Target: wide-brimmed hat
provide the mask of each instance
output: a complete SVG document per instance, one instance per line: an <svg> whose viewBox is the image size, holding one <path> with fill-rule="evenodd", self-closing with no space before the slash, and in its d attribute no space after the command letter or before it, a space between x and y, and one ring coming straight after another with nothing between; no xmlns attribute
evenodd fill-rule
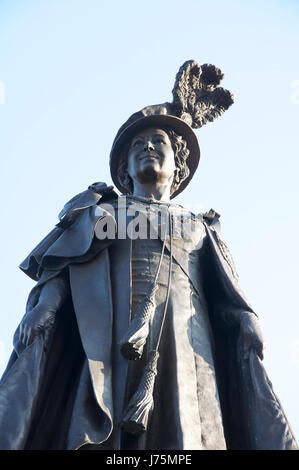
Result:
<svg viewBox="0 0 299 470"><path fill-rule="evenodd" d="M192 128L199 128L223 114L233 102L233 96L229 91L217 86L223 78L222 72L213 65L207 64L200 66L196 61L187 61L182 66L177 74L173 92L173 102L148 106L133 114L120 128L115 138L110 155L110 168L112 179L115 185L122 193L127 194L129 190L122 185L118 173L119 162L123 158L134 135L146 127L156 127L172 129L186 141L189 153L186 163L189 169L189 175L172 194L171 198L176 196L185 189L196 171L200 158L200 146L196 135Z"/></svg>

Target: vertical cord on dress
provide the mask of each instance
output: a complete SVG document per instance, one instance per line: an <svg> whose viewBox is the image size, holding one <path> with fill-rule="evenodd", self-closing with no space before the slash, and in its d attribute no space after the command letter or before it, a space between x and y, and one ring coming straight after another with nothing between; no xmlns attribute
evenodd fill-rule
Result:
<svg viewBox="0 0 299 470"><path fill-rule="evenodd" d="M121 425L125 431L134 434L139 434L146 431L150 414L154 407L153 393L155 382L155 378L157 374L157 364L159 356L158 348L159 348L161 337L166 315L171 283L172 259L172 219L169 211L169 226L170 248L169 269L167 291L161 324L158 338L156 343L156 347L150 352L148 362L144 370L137 390L132 397L128 405L123 419Z"/></svg>
<svg viewBox="0 0 299 470"><path fill-rule="evenodd" d="M155 294L158 288L158 284L157 282L164 254L166 242L166 235L164 239L160 259L154 280L151 284L148 293L144 299L137 313L134 317L130 325L128 330L120 342L121 351L124 357L130 360L135 360L141 358L143 351L149 332L149 325L155 310Z"/></svg>
<svg viewBox="0 0 299 470"><path fill-rule="evenodd" d="M167 307L168 303L170 290L171 282L172 262L172 241L173 243L172 237L173 239L172 230L172 218L170 212L169 213L169 229L170 249L169 267L168 278L167 291L165 303L162 320L159 335L157 342L156 347L154 351L158 354L158 351L162 333L163 328L165 320Z"/></svg>

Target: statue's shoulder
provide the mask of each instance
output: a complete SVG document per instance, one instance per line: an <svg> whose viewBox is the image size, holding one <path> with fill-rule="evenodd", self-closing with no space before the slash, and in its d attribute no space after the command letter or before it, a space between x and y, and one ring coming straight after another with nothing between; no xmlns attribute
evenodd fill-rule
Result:
<svg viewBox="0 0 299 470"><path fill-rule="evenodd" d="M92 184L84 191L78 194L73 197L65 204L63 208L60 212L58 216L59 220L58 227L65 228L70 225L79 214L83 210L95 205L99 204L99 202L104 202L108 200L112 200L118 197L118 194L115 190L113 186L107 186L107 184L103 182L97 182Z"/></svg>
<svg viewBox="0 0 299 470"><path fill-rule="evenodd" d="M202 214L201 213L202 218L206 225L212 229L216 230L219 234L221 231L220 218L220 214L213 209L209 209L211 210Z"/></svg>
<svg viewBox="0 0 299 470"><path fill-rule="evenodd" d="M205 223L212 231L213 237L219 249L221 254L228 264L230 268L234 278L238 281L239 277L231 254L228 246L226 242L223 238L221 232L221 227L219 219L221 215L212 209L203 215L203 219Z"/></svg>

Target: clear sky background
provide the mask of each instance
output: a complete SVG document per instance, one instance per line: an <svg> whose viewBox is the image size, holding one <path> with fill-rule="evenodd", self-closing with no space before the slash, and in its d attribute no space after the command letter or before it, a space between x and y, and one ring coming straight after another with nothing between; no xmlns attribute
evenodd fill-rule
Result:
<svg viewBox="0 0 299 470"><path fill-rule="evenodd" d="M197 212L214 208L221 214L222 232L231 250L240 278L241 287L259 315L266 344L264 365L275 390L299 441L299 306L298 297L299 233L298 214L299 136L299 2L295 0L215 0L211 2L199 0L104 1L100 0L0 0L0 125L1 223L0 240L1 252L0 373L4 370L12 348L13 333L24 312L27 295L35 283L18 269L18 265L57 222L57 215L66 201L95 181L111 182L108 163L111 144L120 125L134 112L145 106L170 100L175 75L184 60L194 59L200 63L214 63L226 74L221 85L235 93L235 104L220 118L197 131L201 147L201 160L197 173L188 187L175 201Z"/></svg>

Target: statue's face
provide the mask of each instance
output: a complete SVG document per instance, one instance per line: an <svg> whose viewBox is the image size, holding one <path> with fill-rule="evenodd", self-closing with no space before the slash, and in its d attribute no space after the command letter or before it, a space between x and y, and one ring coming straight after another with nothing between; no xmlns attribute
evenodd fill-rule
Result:
<svg viewBox="0 0 299 470"><path fill-rule="evenodd" d="M132 140L128 152L128 173L134 182L142 183L146 184L154 182L171 185L175 169L175 157L171 142L167 134L164 130L157 128L145 128L137 133Z"/></svg>

